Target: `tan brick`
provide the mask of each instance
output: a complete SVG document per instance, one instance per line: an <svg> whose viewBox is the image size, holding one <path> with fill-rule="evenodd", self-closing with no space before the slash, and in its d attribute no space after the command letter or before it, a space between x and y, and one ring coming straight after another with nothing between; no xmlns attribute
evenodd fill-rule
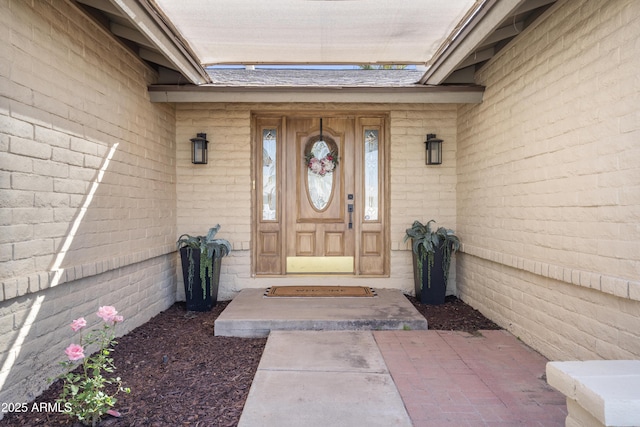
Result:
<svg viewBox="0 0 640 427"><path fill-rule="evenodd" d="M0 94L4 97L16 100L20 102L29 103L33 96L33 91L27 86L19 84L11 80L4 76L0 76ZM3 104L3 109L9 110L8 104ZM0 123L2 122L2 118L0 118Z"/></svg>
<svg viewBox="0 0 640 427"><path fill-rule="evenodd" d="M29 174L17 173L12 174L12 188L16 190L23 190L46 191L53 191L53 178L46 176L40 176Z"/></svg>
<svg viewBox="0 0 640 427"><path fill-rule="evenodd" d="M19 242L14 244L14 257L13 259L17 260L27 258L34 256L52 254L53 252L53 240L32 240L27 242Z"/></svg>
<svg viewBox="0 0 640 427"><path fill-rule="evenodd" d="M632 300L636 301L640 301L640 282L639 282L631 281L633 282L629 282L629 295Z"/></svg>
<svg viewBox="0 0 640 427"><path fill-rule="evenodd" d="M41 126L35 126L35 135L34 137L36 141L48 144L51 147L69 148L70 140L70 136L67 134L62 132L58 132L49 128ZM54 148L52 153L55 153L55 148Z"/></svg>

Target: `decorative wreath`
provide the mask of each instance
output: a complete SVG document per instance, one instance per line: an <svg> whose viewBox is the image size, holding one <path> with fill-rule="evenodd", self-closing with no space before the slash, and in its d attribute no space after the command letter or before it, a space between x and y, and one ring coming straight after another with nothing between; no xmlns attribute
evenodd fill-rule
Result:
<svg viewBox="0 0 640 427"><path fill-rule="evenodd" d="M322 176L326 175L328 173L332 173L338 164L338 157L336 151L332 151L321 159L316 158L314 154L310 151L305 157L306 163L309 170L313 173Z"/></svg>

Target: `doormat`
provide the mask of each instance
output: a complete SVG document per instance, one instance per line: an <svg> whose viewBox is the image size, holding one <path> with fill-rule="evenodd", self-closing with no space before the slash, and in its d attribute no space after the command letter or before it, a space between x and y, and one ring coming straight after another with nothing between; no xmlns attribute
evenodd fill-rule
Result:
<svg viewBox="0 0 640 427"><path fill-rule="evenodd" d="M264 296L267 297L373 297L377 296L375 290L369 287L359 286L273 286L266 289Z"/></svg>

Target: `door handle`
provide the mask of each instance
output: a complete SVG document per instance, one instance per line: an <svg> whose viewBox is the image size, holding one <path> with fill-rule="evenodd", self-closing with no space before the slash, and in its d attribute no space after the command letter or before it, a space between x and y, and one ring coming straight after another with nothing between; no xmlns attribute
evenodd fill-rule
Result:
<svg viewBox="0 0 640 427"><path fill-rule="evenodd" d="M351 229L353 228L353 215L354 205L352 204L348 204L348 208L349 218L348 228Z"/></svg>

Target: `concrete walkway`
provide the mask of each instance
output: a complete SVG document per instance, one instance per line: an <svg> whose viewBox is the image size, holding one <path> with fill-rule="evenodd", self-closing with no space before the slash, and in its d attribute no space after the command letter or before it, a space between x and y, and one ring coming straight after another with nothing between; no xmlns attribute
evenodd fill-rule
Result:
<svg viewBox="0 0 640 427"><path fill-rule="evenodd" d="M427 330L427 322L399 290L377 289L378 298L265 298L263 289L244 289L227 307L215 322L215 334L226 336L269 336L240 421L240 427L300 426L311 427L410 426L547 427L564 426L567 410L564 396L547 385L544 375L547 360L505 331L482 331L474 335L463 332Z"/></svg>
<svg viewBox="0 0 640 427"><path fill-rule="evenodd" d="M564 427L567 413L564 396L547 385L544 376L546 359L523 344L506 331L481 331L477 336L463 332L436 331L272 331L269 338L240 420L240 427L301 426L315 427L352 426L456 426L510 427L515 426Z"/></svg>
<svg viewBox="0 0 640 427"><path fill-rule="evenodd" d="M269 337L239 423L239 427L276 427L381 426L412 426L410 419L371 332L351 331L272 331Z"/></svg>

